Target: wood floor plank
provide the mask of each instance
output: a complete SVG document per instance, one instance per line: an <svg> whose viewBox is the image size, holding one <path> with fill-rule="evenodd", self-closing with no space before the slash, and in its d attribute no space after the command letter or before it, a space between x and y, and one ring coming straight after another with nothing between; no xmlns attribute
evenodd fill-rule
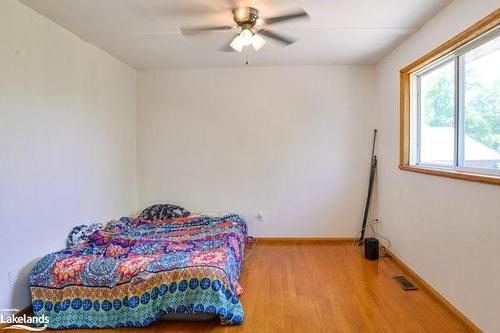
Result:
<svg viewBox="0 0 500 333"><path fill-rule="evenodd" d="M294 242L288 242L281 244L262 243L255 246L254 251L245 261L241 281L244 291L241 299L245 312L245 323L240 326L221 326L214 322L195 323L179 322L158 322L147 328L134 328L107 330L98 330L102 332L152 333L157 332L228 332L232 333L247 332L342 332L351 333L384 332L468 332L467 328L459 321L439 302L423 289L416 291L403 291L392 279L393 275L404 274L392 259L384 258L373 262L365 260L360 253L356 253L348 242L321 242L317 244ZM85 333L93 330L74 330L75 333Z"/></svg>

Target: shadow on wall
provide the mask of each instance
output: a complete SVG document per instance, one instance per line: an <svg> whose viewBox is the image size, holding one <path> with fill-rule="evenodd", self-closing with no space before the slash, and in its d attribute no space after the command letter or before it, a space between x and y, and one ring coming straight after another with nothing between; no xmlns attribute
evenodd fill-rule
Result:
<svg viewBox="0 0 500 333"><path fill-rule="evenodd" d="M29 262L22 267L18 272L17 279L15 283L11 286L12 290L11 296L10 303L11 308L22 310L25 304L31 304L31 298L29 286L29 276L33 267L42 257L38 257Z"/></svg>

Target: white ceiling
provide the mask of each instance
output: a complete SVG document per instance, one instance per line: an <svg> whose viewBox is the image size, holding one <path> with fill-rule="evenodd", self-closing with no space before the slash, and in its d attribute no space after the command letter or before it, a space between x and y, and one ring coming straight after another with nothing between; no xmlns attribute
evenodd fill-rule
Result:
<svg viewBox="0 0 500 333"><path fill-rule="evenodd" d="M314 65L337 64L375 64L394 47L420 27L429 19L452 1L450 0L240 0L54 0L21 0L22 2L91 43L133 67L143 69L237 66L244 64L247 58L251 65ZM273 25L274 30L299 38L297 42L285 48L270 41L260 51L256 52L247 47L244 53L217 51L234 35L231 31L207 33L202 36L186 38L180 33L179 27L205 24L228 25L233 23L230 9L233 2L241 6L252 6L258 9L262 17L269 17L298 8L304 8L310 15L310 21L295 21Z"/></svg>

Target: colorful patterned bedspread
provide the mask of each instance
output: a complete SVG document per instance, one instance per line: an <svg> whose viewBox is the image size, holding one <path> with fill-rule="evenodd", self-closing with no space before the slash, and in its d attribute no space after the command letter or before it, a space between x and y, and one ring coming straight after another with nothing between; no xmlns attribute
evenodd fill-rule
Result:
<svg viewBox="0 0 500 333"><path fill-rule="evenodd" d="M71 328L104 328L132 326L146 326L170 313L206 313L218 315L222 324L240 324L243 320L243 310L238 296L241 292L238 280L241 271L243 251L247 238L247 232L245 220L236 214L222 217L195 216L155 221L145 221L135 218L123 218L119 221L110 222L105 228L92 234L87 242L43 257L34 267L30 276L32 304L35 315L46 315L49 319L48 327L56 329Z"/></svg>

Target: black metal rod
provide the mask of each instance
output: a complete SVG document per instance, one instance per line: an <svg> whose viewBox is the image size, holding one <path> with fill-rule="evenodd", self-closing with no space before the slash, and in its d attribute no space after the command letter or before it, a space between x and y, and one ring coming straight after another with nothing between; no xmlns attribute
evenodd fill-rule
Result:
<svg viewBox="0 0 500 333"><path fill-rule="evenodd" d="M363 221L361 231L361 235L358 241L358 244L364 240L365 235L365 231L368 217L370 206L372 194L374 180L377 167L377 158L374 154L376 141L377 129L374 129L372 149L370 165L370 172L368 190L367 196L364 213Z"/></svg>

